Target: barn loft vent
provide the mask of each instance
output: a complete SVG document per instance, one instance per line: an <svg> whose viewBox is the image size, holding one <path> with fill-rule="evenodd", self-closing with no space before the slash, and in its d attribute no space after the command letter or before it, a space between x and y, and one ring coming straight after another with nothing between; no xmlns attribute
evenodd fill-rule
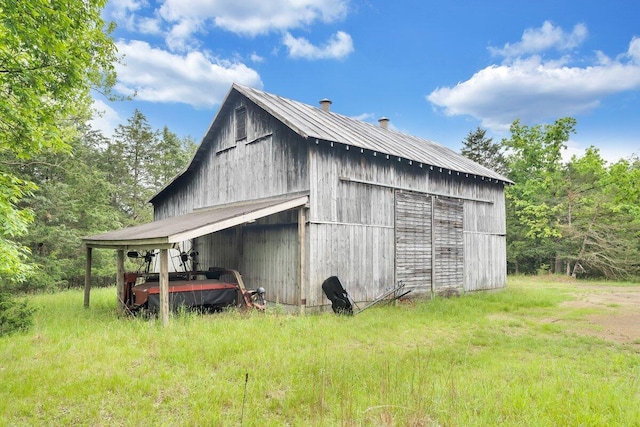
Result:
<svg viewBox="0 0 640 427"><path fill-rule="evenodd" d="M247 112L245 106L241 106L235 110L236 128L236 141L248 138L247 137Z"/></svg>
<svg viewBox="0 0 640 427"><path fill-rule="evenodd" d="M319 102L323 111L329 112L330 111L330 107L332 103L332 101L326 98L324 98Z"/></svg>
<svg viewBox="0 0 640 427"><path fill-rule="evenodd" d="M383 129L388 129L388 124L390 120L386 117L382 116L378 121L380 125Z"/></svg>

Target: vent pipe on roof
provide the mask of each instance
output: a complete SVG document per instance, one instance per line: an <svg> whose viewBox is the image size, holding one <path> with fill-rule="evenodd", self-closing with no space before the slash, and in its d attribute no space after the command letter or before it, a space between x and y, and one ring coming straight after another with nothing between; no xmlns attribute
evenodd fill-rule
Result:
<svg viewBox="0 0 640 427"><path fill-rule="evenodd" d="M323 111L329 112L330 110L330 106L332 103L332 101L326 98L324 98L319 102Z"/></svg>
<svg viewBox="0 0 640 427"><path fill-rule="evenodd" d="M380 125L383 129L387 129L388 128L388 124L390 120L386 117L381 117L378 121Z"/></svg>

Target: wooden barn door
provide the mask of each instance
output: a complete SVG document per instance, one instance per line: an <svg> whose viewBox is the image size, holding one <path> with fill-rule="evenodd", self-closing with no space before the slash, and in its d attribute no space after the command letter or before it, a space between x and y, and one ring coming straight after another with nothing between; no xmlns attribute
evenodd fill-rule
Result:
<svg viewBox="0 0 640 427"><path fill-rule="evenodd" d="M445 294L451 290L461 291L463 288L464 272L463 229L463 204L461 200L436 198L429 195L398 190L396 194L395 209L395 240L396 280L404 283L407 288L414 288L416 293L432 292Z"/></svg>
<svg viewBox="0 0 640 427"><path fill-rule="evenodd" d="M396 192L395 209L395 232L396 280L404 283L407 288L419 288L423 291L430 291L432 275L432 264L431 223L432 201L431 196L399 190Z"/></svg>
<svg viewBox="0 0 640 427"><path fill-rule="evenodd" d="M434 199L434 246L433 251L435 256L434 263L434 292L439 293L448 292L448 290L462 291L464 280L463 204L462 200L450 199Z"/></svg>

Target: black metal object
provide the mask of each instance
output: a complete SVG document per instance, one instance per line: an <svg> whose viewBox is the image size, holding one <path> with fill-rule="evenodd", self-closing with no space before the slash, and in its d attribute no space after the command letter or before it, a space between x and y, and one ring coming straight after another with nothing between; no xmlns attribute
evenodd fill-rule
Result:
<svg viewBox="0 0 640 427"><path fill-rule="evenodd" d="M226 288L201 290L186 292L173 292L169 293L169 308L173 311L177 311L180 307L195 308L202 310L216 311L226 307L236 306L238 303L238 288L230 286ZM160 294L148 294L148 302L147 309L151 312L158 312L160 308Z"/></svg>
<svg viewBox="0 0 640 427"><path fill-rule="evenodd" d="M331 276L323 282L322 289L326 296L332 303L332 308L334 313L344 315L353 315L353 307L346 291L337 276Z"/></svg>
<svg viewBox="0 0 640 427"><path fill-rule="evenodd" d="M357 314L367 309L384 300L388 303L390 303L406 295L411 292L411 289L407 290L403 290L404 284L401 280L396 287L387 291L380 295L367 305L356 313ZM393 298L386 300L384 299L392 295L393 293Z"/></svg>
<svg viewBox="0 0 640 427"><path fill-rule="evenodd" d="M351 315L360 313L365 310L382 301L393 294L393 298L385 300L388 304L410 293L411 289L405 291L403 282L399 281L397 286L384 292L360 310L358 306L358 310L355 314L353 311L352 299L342 285L337 276L331 276L323 282L322 289L326 296L332 303L332 308L335 314L346 314Z"/></svg>

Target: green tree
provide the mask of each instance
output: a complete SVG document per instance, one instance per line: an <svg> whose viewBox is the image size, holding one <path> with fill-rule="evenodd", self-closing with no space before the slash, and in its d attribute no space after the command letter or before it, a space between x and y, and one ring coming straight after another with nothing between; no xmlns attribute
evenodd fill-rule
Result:
<svg viewBox="0 0 640 427"><path fill-rule="evenodd" d="M562 118L549 125L542 125L529 126L523 125L517 120L510 126L511 137L501 141L508 153L506 160L509 178L516 184L506 188L507 210L507 230L508 260L514 272L534 272L544 263L551 263L555 258L555 249L557 241L562 236L557 221L559 209L554 193L558 185L562 180L562 164L561 159L562 151L571 134L575 132L576 121L571 118Z"/></svg>
<svg viewBox="0 0 640 427"><path fill-rule="evenodd" d="M567 261L567 273L575 276L579 273L610 278L620 278L636 275L640 270L637 259L640 259L640 212L639 203L640 171L630 162L622 160L608 167L596 148L589 147L583 156L575 157L566 165L564 179L565 184L558 196L564 211L559 220L563 237L562 252Z"/></svg>
<svg viewBox="0 0 640 427"><path fill-rule="evenodd" d="M115 184L112 201L114 206L125 214L129 219L128 224L137 224L152 220L152 207L148 202L152 195L179 173L188 163L196 149L196 145L191 138L180 138L165 126L161 132L152 129L145 116L139 110L135 110L131 118L127 119L127 124L118 126L113 139L105 153L109 167L109 181Z"/></svg>
<svg viewBox="0 0 640 427"><path fill-rule="evenodd" d="M68 142L75 136L77 124L84 121L89 115L91 101L90 90L97 89L108 95L116 77L113 65L116 58L116 48L109 35L113 27L106 26L100 14L107 0L30 0L5 0L0 7L0 156L4 164L0 176L0 211L2 215L0 222L0 281L4 282L24 279L28 269L25 265L26 248L17 243L17 239L25 233L33 215L20 205L22 198L32 193L35 188L31 183L8 171L14 163L25 162L44 150L69 150Z"/></svg>
<svg viewBox="0 0 640 427"><path fill-rule="evenodd" d="M114 158L114 147L119 147L131 157L134 150L124 150L123 146L115 143L110 147L110 142L100 133L85 127L80 135L69 142L70 152L59 152L48 150L32 157L28 163L14 163L10 172L17 174L38 186L38 190L22 198L21 206L32 214L34 221L19 241L31 251L28 257L31 264L37 266L37 273L18 284L11 286L15 290L31 291L58 289L81 281L85 268L81 242L82 237L119 228L135 221L130 217L131 211L113 203L114 195L121 198L126 196L125 182L130 179L131 169L127 167L129 161L122 157ZM148 176L147 185L152 192L165 183L155 181L154 168L171 177L185 166L193 150L193 144L190 139L179 139L169 129L165 128L164 148L160 139L155 148L148 153L149 160L138 167L138 176ZM107 276L113 274L114 264L112 251L96 251L93 256L93 271L96 276ZM147 135L153 132L138 112L135 129L146 129L142 132L130 132L136 135ZM123 169L113 168L114 163ZM144 220L139 217L136 223ZM128 128L129 123L121 128Z"/></svg>
<svg viewBox="0 0 640 427"><path fill-rule="evenodd" d="M108 181L106 170L107 164L103 159L102 147L106 146L107 140L98 132L85 128L82 134L70 141L70 152L45 152L33 157L29 163L20 167L21 174L37 185L40 189L22 200L22 204L33 212L34 220L21 241L31 252L30 260L39 267L37 275L23 282L22 290L50 289L66 286L71 278L82 276L84 269L84 259L81 250L81 237L117 228L123 224L123 219L118 211L111 205L111 195L113 191L113 184ZM112 270L112 265L106 266L105 261L112 258L100 251L95 254L93 262L94 270L98 276L104 270Z"/></svg>
<svg viewBox="0 0 640 427"><path fill-rule="evenodd" d="M516 184L506 189L507 207L507 255L511 271L530 273L543 269L575 276L580 274L610 278L621 278L640 274L640 201L640 164L636 161L621 160L609 167L596 148L589 147L582 156L574 156L567 164L561 161L562 150L570 135L575 132L575 119L565 118L548 125L524 126L517 121L511 126L511 137L502 141L508 153L509 176Z"/></svg>
<svg viewBox="0 0 640 427"><path fill-rule="evenodd" d="M34 214L27 208L18 206L23 197L32 193L36 186L31 183L23 180L11 174L4 172L0 172L0 281L17 282L24 280L32 270L27 263L29 252L27 248L17 243L16 239L25 234Z"/></svg>
<svg viewBox="0 0 640 427"><path fill-rule="evenodd" d="M463 147L460 154L496 172L503 174L507 173L505 159L501 143L494 143L492 138L487 138L485 129L478 127L475 131L470 131L466 138L462 141Z"/></svg>
<svg viewBox="0 0 640 427"><path fill-rule="evenodd" d="M113 197L113 204L128 216L131 224L146 222L152 220L152 211L148 201L153 194L155 187L154 177L151 171L155 158L158 141L158 132L153 130L146 118L137 108L124 126L119 124L115 131L115 135L107 150L106 155L111 166L109 179L115 186Z"/></svg>
<svg viewBox="0 0 640 427"><path fill-rule="evenodd" d="M196 148L195 142L190 138L180 138L165 126L162 131L161 136L156 146L155 152L153 156L153 161L149 166L154 185L154 191L156 191L166 184L186 166L194 153Z"/></svg>

